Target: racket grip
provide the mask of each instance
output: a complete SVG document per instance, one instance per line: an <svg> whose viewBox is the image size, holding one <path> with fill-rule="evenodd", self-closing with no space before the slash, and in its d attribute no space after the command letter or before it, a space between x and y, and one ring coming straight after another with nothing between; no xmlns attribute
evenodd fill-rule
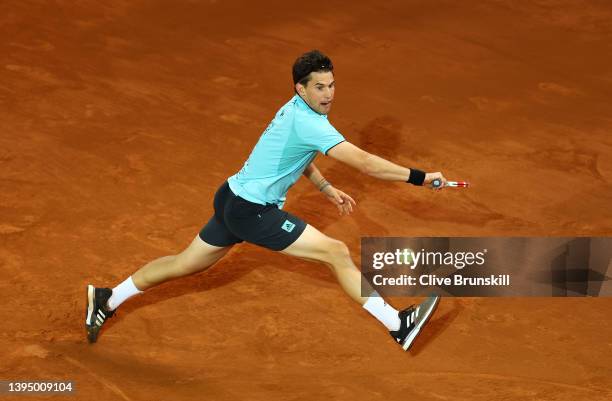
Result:
<svg viewBox="0 0 612 401"><path fill-rule="evenodd" d="M432 188L437 188L441 187L442 183L443 182L439 179L434 179L431 183Z"/></svg>

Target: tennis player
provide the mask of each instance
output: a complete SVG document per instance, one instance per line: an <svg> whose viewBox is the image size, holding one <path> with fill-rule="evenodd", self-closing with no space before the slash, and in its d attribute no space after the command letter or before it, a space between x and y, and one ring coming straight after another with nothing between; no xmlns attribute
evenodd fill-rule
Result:
<svg viewBox="0 0 612 401"><path fill-rule="evenodd" d="M297 58L292 69L295 94L276 114L272 121L262 134L242 168L220 185L214 197L214 214L187 248L177 255L161 257L145 265L114 288L98 288L88 284L87 293L86 327L90 343L96 342L100 330L107 319L113 316L117 308L128 299L166 281L205 270L225 255L234 245L246 241L268 249L297 257L320 262L329 266L344 291L387 328L394 339L407 350L436 307L439 298L434 296L398 312L373 290L362 297L361 286L362 275L353 262L348 247L342 242L326 235L296 216L283 209L287 192L303 174L338 210L340 215L349 215L356 205L353 198L327 181L313 162L319 152L355 168L360 172L382 180L405 182L418 186L441 182L437 189L442 189L447 181L440 172L426 173L420 170L401 166L369 153L350 143L332 126L327 117L334 101L335 85L332 61L316 49Z"/></svg>

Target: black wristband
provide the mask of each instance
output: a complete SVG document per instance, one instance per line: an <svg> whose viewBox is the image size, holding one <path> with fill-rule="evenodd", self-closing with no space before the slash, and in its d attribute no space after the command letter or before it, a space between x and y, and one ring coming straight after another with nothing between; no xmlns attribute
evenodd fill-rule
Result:
<svg viewBox="0 0 612 401"><path fill-rule="evenodd" d="M426 174L425 172L414 168L410 168L410 174L408 179L407 182L408 183L418 186L422 186L425 180Z"/></svg>

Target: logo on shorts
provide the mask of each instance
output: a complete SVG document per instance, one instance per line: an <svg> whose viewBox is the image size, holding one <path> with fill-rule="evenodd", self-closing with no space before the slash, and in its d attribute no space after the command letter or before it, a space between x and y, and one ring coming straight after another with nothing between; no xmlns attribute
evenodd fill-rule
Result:
<svg viewBox="0 0 612 401"><path fill-rule="evenodd" d="M285 220L285 221L282 225L282 229L288 232L293 232L291 231L295 228L295 224L289 221L290 220Z"/></svg>

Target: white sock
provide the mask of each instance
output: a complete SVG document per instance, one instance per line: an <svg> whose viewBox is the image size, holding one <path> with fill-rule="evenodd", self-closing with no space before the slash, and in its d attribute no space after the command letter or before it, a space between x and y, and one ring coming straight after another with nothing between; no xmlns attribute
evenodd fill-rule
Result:
<svg viewBox="0 0 612 401"><path fill-rule="evenodd" d="M128 299L135 295L142 293L135 285L133 281L131 276L124 281L112 290L112 295L108 301L108 306L111 310L115 310L119 306Z"/></svg>
<svg viewBox="0 0 612 401"><path fill-rule="evenodd" d="M398 311L385 302L383 298L379 296L377 292L373 292L368 298L366 302L362 307L366 310L383 324L386 326L389 331L397 331L400 327L401 322L398 315Z"/></svg>

